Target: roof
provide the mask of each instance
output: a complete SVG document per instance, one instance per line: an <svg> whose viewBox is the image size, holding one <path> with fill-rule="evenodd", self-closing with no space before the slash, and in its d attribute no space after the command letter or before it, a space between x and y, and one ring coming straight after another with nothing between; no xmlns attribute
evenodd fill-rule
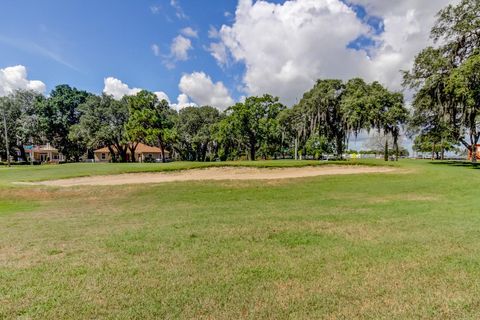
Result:
<svg viewBox="0 0 480 320"><path fill-rule="evenodd" d="M40 146L36 145L28 146L24 146L24 148L27 153L31 153L33 149L33 152L52 152L57 153L60 151L49 144L46 145L42 145Z"/></svg>
<svg viewBox="0 0 480 320"><path fill-rule="evenodd" d="M148 145L142 143L138 143L135 153L161 153L161 149L157 147L148 146ZM93 151L96 153L108 153L110 152L108 147L106 147ZM169 152L165 150L165 153L169 153ZM116 149L114 148L113 148L114 150Z"/></svg>

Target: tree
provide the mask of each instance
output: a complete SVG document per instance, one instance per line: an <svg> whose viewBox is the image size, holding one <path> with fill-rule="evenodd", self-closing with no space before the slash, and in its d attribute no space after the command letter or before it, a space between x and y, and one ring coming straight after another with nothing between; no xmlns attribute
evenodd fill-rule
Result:
<svg viewBox="0 0 480 320"><path fill-rule="evenodd" d="M476 0L462 0L457 6L450 5L439 12L437 20L431 32L432 37L436 43L436 47L428 47L417 55L414 66L410 72L405 73L406 85L417 90L415 99L419 101L427 97L431 98L430 105L435 115L437 123L445 123L454 139L460 142L469 150L476 154L476 146L480 137L479 130L479 106L476 91L478 87L477 71L478 65L478 52L480 41L480 3ZM425 100L422 104L414 105L415 110L425 106ZM472 157L472 162L476 162L476 157ZM470 138L467 143L466 137Z"/></svg>
<svg viewBox="0 0 480 320"><path fill-rule="evenodd" d="M143 90L136 95L127 97L128 108L129 112L129 119L126 125L127 136L130 142L129 146L132 156L132 161L135 161L134 154L138 142L142 142L150 144L157 144L161 151L162 157L162 161L166 162L165 149L171 136L174 123L173 118L176 112L170 108L166 100L159 101L157 97L154 93Z"/></svg>
<svg viewBox="0 0 480 320"><path fill-rule="evenodd" d="M39 104L40 123L44 134L47 141L51 142L68 160L78 161L81 155L85 153L87 146L77 140L71 140L69 135L71 127L79 123L81 115L81 113L78 107L85 102L89 95L86 91L81 91L66 85L59 85L50 93L50 97L46 99Z"/></svg>
<svg viewBox="0 0 480 320"><path fill-rule="evenodd" d="M12 118L13 127L11 131L12 141L20 152L21 159L26 162L28 160L26 154L24 146L30 143L36 143L42 141L40 126L40 121L38 111L38 104L43 101L44 97L36 92L27 90L17 90L9 96L11 110L10 115Z"/></svg>
<svg viewBox="0 0 480 320"><path fill-rule="evenodd" d="M324 137L323 136L313 135L307 140L305 148L306 150L306 154L312 156L316 159L320 159L323 154L328 154L332 152L333 148L332 149L332 144Z"/></svg>
<svg viewBox="0 0 480 320"><path fill-rule="evenodd" d="M176 126L178 151L179 149L182 154L182 158L186 160L201 161L205 161L207 158L207 153L211 160L214 157L218 147L218 143L214 137L214 126L221 118L220 112L215 108L208 106L201 107L187 107L181 110L178 115Z"/></svg>
<svg viewBox="0 0 480 320"><path fill-rule="evenodd" d="M452 71L448 80L446 89L451 95L455 114L461 115L459 119L456 119L455 123L460 126L466 129L462 135L468 135L472 154L476 154L477 145L480 138L480 81L480 55L478 49L475 54L466 59L463 64L453 70ZM476 157L472 157L472 161L476 162Z"/></svg>
<svg viewBox="0 0 480 320"><path fill-rule="evenodd" d="M256 160L256 155L258 150L268 148L278 134L279 136L278 114L286 108L280 103L278 98L270 95L265 95L261 97L247 97L244 103L239 103L227 109L228 119L227 121L231 121L233 125L232 131L239 136L239 142L247 148L250 160L252 161Z"/></svg>
<svg viewBox="0 0 480 320"><path fill-rule="evenodd" d="M451 151L455 150L455 145L451 142L447 140L442 140L437 136L429 134L422 134L415 137L414 141L413 150L417 152L424 153L431 153L431 159L433 160L437 159L438 160L444 160L444 155L445 151Z"/></svg>
<svg viewBox="0 0 480 320"><path fill-rule="evenodd" d="M395 159L398 160L400 150L398 140L400 136L402 127L407 121L409 117L409 111L404 107L403 95L400 93L391 92L375 81L371 86L370 97L372 111L371 112L371 121L374 126L386 136L391 135L393 139L392 143L395 155ZM385 141L384 156L385 161L389 161L389 142L387 138Z"/></svg>
<svg viewBox="0 0 480 320"><path fill-rule="evenodd" d="M310 134L315 133L326 138L334 143L336 154L338 158L342 158L345 147L348 142L348 126L342 111L342 96L346 87L341 80L318 80L314 87L310 91L306 92L299 103L299 107L306 115L306 124L309 128L304 130Z"/></svg>
<svg viewBox="0 0 480 320"><path fill-rule="evenodd" d="M79 123L71 128L70 135L70 139L73 141L84 139L84 143L91 149L103 146L108 146L113 161L127 162L127 139L125 126L128 120L128 108L125 98L119 101L108 95L104 94L101 96L89 96L85 102L78 107L82 115L81 115Z"/></svg>
<svg viewBox="0 0 480 320"><path fill-rule="evenodd" d="M369 136L365 146L368 150L373 151L377 155L381 155L390 154L391 152L394 145L394 139L391 133L387 133L386 135L382 132L378 132L378 131ZM397 140L399 155L407 153L404 147L402 137ZM385 150L385 146L389 147Z"/></svg>
<svg viewBox="0 0 480 320"><path fill-rule="evenodd" d="M346 83L345 88L341 101L341 110L348 132L352 132L356 138L363 129L369 131L375 122L372 118L372 106L370 97L371 87L362 79L356 78L350 80Z"/></svg>

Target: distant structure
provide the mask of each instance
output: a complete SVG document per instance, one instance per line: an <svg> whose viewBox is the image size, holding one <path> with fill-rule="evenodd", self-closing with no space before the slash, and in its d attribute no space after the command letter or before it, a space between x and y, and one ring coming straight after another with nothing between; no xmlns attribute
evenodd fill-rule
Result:
<svg viewBox="0 0 480 320"><path fill-rule="evenodd" d="M45 145L36 145L24 146L25 152L27 156L29 162L52 163L57 163L64 162L65 158L63 154L59 152L59 150L53 147L48 143Z"/></svg>
<svg viewBox="0 0 480 320"><path fill-rule="evenodd" d="M134 156L136 162L161 162L162 158L161 149L157 147L153 147L139 142L135 151L135 158ZM105 147L94 151L94 162L112 162L113 158L110 150L116 150L114 146L109 147ZM130 150L128 148L127 153L127 157L126 161L129 162L132 160L132 155ZM165 149L165 156L168 160L170 157L170 153ZM118 153L114 155L118 157Z"/></svg>
<svg viewBox="0 0 480 320"><path fill-rule="evenodd" d="M476 147L476 159L479 160L480 160L480 144L477 144ZM472 159L472 153L471 148L468 152L468 160L471 161Z"/></svg>

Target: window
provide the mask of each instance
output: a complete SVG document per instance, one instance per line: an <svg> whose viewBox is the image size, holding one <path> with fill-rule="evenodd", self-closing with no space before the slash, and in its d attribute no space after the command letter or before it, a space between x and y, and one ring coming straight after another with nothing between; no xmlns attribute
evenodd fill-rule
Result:
<svg viewBox="0 0 480 320"><path fill-rule="evenodd" d="M101 155L101 159L104 160L106 160L106 153L102 153Z"/></svg>

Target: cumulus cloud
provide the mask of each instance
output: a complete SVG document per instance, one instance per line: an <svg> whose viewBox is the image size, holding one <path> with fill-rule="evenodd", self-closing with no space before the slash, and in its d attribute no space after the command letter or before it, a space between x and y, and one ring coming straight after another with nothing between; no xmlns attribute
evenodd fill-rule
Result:
<svg viewBox="0 0 480 320"><path fill-rule="evenodd" d="M195 38L199 37L198 36L198 31L190 27L186 27L181 30L180 33L186 37Z"/></svg>
<svg viewBox="0 0 480 320"><path fill-rule="evenodd" d="M280 96L283 102L293 104L311 87L318 78L336 78L347 79L358 75L369 80L379 80L394 89L400 89L401 77L400 70L409 68L416 53L428 44L430 31L436 12L454 0L419 1L413 0L398 1L370 0L352 0L348 2L365 7L367 15L379 17L383 23L383 28L380 32L343 0L292 0L279 4L263 1L239 0L233 23L221 27L217 34L210 32L212 38L219 38L207 48L220 65L226 65L229 60L244 64L246 69L243 79L243 91L247 94L256 95L268 92ZM356 49L349 47L350 43L362 36L371 39L374 44L368 47Z"/></svg>
<svg viewBox="0 0 480 320"><path fill-rule="evenodd" d="M137 88L129 88L129 86L120 80L113 77L108 77L104 79L104 88L103 92L106 94L111 95L116 99L120 99L127 95L134 95L141 91L141 89Z"/></svg>
<svg viewBox="0 0 480 320"><path fill-rule="evenodd" d="M118 100L125 96L129 96L134 95L143 90L139 88L131 88L120 80L116 78L112 77L108 77L104 79L104 88L103 92L106 94L111 95ZM159 100L166 100L170 103L169 97L164 91L158 91L153 93L157 95Z"/></svg>
<svg viewBox="0 0 480 320"><path fill-rule="evenodd" d="M131 88L126 84L120 80L113 77L109 77L104 79L104 88L103 92L106 94L111 95L116 99L119 100L125 96L135 95L143 89L137 88ZM192 102L187 94L181 93L178 97L176 103L172 103L168 96L165 92L161 91L152 92L157 96L159 100L166 100L173 109L179 110L188 106L198 106L193 102Z"/></svg>
<svg viewBox="0 0 480 320"><path fill-rule="evenodd" d="M227 89L221 81L214 83L210 77L203 72L193 72L195 73L183 75L179 84L179 89L194 102L199 105L207 105L219 108L220 109L224 109L234 104L234 100L231 97Z"/></svg>
<svg viewBox="0 0 480 320"><path fill-rule="evenodd" d="M207 49L216 60L220 66L224 66L228 65L228 56L227 47L222 43L211 43Z"/></svg>
<svg viewBox="0 0 480 320"><path fill-rule="evenodd" d="M41 81L35 80L29 80L26 67L21 65L16 65L18 66L7 67L3 69L0 69L0 96L5 96L15 91L20 89L25 90L31 90L44 94L47 86Z"/></svg>
<svg viewBox="0 0 480 320"><path fill-rule="evenodd" d="M190 99L186 94L182 93L177 97L177 103L173 104L171 104L171 107L179 111L180 110L186 107L195 107L198 105L190 101Z"/></svg>
<svg viewBox="0 0 480 320"><path fill-rule="evenodd" d="M192 49L192 45L191 40L181 35L179 35L173 39L171 46L171 53L173 57L177 60L182 61L188 60L188 51Z"/></svg>

